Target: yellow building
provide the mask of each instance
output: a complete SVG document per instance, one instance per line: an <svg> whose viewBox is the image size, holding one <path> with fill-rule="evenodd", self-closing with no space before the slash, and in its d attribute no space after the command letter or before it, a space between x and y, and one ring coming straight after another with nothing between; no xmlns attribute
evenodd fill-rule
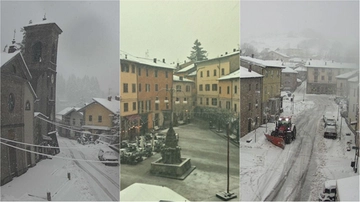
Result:
<svg viewBox="0 0 360 202"><path fill-rule="evenodd" d="M109 97L108 99L98 98L93 98L93 102L89 104L78 110L79 112L83 112L84 119L84 124L82 128L94 134L100 134L104 133L109 134L111 133L111 129L115 126L114 119L119 113L120 108L120 104L118 100Z"/></svg>
<svg viewBox="0 0 360 202"><path fill-rule="evenodd" d="M219 83L218 79L223 76L227 75L239 69L239 51L235 51L232 53L226 54L222 56L204 61L196 62L197 68L196 78L197 92L197 106L202 107L209 107L218 108L220 99L219 92L224 92L228 89L223 89L219 87Z"/></svg>

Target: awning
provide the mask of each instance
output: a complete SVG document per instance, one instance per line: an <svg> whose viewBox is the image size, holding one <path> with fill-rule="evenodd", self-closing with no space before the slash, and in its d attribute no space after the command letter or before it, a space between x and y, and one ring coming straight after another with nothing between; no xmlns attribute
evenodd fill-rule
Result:
<svg viewBox="0 0 360 202"><path fill-rule="evenodd" d="M141 116L136 114L137 115L132 115L124 117L130 121L138 120L141 119Z"/></svg>

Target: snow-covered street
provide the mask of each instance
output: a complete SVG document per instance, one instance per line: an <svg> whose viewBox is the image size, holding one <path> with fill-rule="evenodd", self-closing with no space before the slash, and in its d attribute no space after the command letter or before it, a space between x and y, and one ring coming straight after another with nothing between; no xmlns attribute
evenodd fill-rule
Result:
<svg viewBox="0 0 360 202"><path fill-rule="evenodd" d="M351 138L354 142L354 135L346 136L345 134L350 132L344 120L342 122L342 136L336 140L323 138L324 126L322 117L325 112L329 111L337 115L337 106L331 96L327 95L304 95L305 87L303 83L294 93L295 97L293 104L290 100L284 99L284 111L282 115L287 116L292 116L293 123L295 123L297 128L297 139L290 144L286 145L284 150L274 145L267 141L264 135L266 128L265 124L245 136L240 141L240 188L240 200L250 201L257 200L274 200L278 201L293 200L312 201L317 200L318 195L322 188L324 181L331 179L336 179L356 175L350 166L350 162L354 157L354 151L346 151L346 144ZM275 123L267 123L267 131L270 133L275 127ZM339 125L341 120L339 116Z"/></svg>
<svg viewBox="0 0 360 202"><path fill-rule="evenodd" d="M97 159L98 150L106 145L101 144L80 145L76 140L72 140L58 136L61 152L52 158L43 160L37 163L37 165L31 168L24 174L15 178L10 182L1 187L1 199L4 201L32 201L47 200L47 192L51 192L51 200L58 201L119 201L119 166L106 166ZM70 181L68 178L68 173L70 173ZM77 160L70 160L71 158Z"/></svg>

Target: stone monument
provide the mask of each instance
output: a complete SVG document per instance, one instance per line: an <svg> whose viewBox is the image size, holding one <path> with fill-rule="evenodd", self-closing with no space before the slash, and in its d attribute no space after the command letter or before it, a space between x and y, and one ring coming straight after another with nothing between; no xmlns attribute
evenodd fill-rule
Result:
<svg viewBox="0 0 360 202"><path fill-rule="evenodd" d="M165 140L165 145L161 152L162 157L155 161L151 163L151 168L150 173L158 176L184 180L196 167L191 165L190 158L181 158L181 149L178 145L178 139L174 130L171 123L170 127L167 132Z"/></svg>

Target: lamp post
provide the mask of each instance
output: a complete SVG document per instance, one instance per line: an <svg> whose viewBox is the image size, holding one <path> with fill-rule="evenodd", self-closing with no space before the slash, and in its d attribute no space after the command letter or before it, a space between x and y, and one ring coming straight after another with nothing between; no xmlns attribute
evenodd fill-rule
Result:
<svg viewBox="0 0 360 202"><path fill-rule="evenodd" d="M216 196L221 199L226 201L237 197L238 196L234 193L230 193L229 188L229 164L229 147L230 137L229 126L229 122L226 123L227 142L227 190L223 192L217 193Z"/></svg>

